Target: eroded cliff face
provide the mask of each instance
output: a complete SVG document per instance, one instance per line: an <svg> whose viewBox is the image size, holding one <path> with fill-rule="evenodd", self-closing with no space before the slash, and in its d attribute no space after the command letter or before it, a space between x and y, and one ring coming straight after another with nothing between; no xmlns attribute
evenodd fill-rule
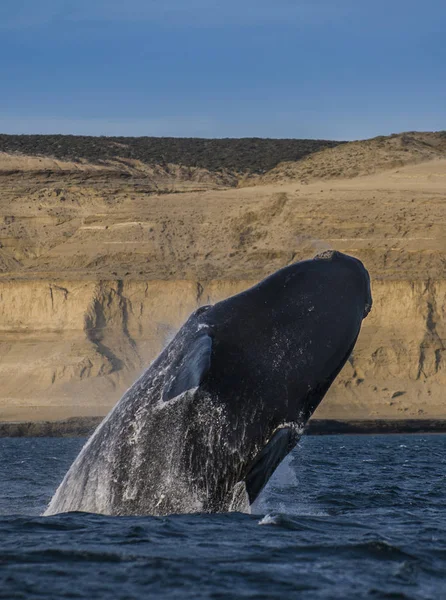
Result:
<svg viewBox="0 0 446 600"><path fill-rule="evenodd" d="M376 418L414 418L445 417L444 387L446 382L446 356L444 342L446 338L446 281L375 281L373 285L374 306L371 313L364 322L361 334L351 359L342 371L328 397L317 412L318 418L341 418L345 419Z"/></svg>
<svg viewBox="0 0 446 600"><path fill-rule="evenodd" d="M142 166L126 162L122 168L115 165L64 164L41 158L16 157L3 168L0 154L0 420L30 421L105 414L198 305L217 301L242 290L285 265L331 247L362 259L372 278L374 308L364 324L355 352L316 414L319 418L362 419L446 417L444 398L445 371L446 203L446 160L439 159L364 177L308 182L285 177L264 186L224 189L229 183L215 173L203 183L204 173ZM363 154L349 144L324 154L347 168L352 157L373 168L376 143ZM387 155L379 145L380 166Z"/></svg>
<svg viewBox="0 0 446 600"><path fill-rule="evenodd" d="M0 351L3 357L0 369L0 387L4 399L0 406L0 420L56 420L69 417L103 415L110 409L136 377L156 356L194 309L201 305L215 302L245 289L256 281L116 281L91 282L81 281L0 282ZM356 349L316 414L320 418L358 419L371 418L427 418L444 416L444 388L446 381L446 353L443 341L446 337L446 281L375 281L373 287L374 309L364 323Z"/></svg>

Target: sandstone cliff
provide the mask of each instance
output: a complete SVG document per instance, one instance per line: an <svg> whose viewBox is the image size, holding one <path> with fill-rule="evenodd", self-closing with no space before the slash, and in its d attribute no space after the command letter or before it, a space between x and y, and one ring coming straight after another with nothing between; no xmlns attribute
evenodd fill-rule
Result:
<svg viewBox="0 0 446 600"><path fill-rule="evenodd" d="M3 420L60 419L75 416L91 416L103 414L114 404L123 391L155 356L196 306L217 301L246 288L252 281L102 281L96 282L59 280L48 282L2 282L0 324L2 362L0 369L2 396L0 415ZM363 330L353 356L342 372L330 394L317 413L320 418L354 419L369 418L444 417L444 387L446 383L446 354L444 343L446 336L446 281L374 281L374 310L364 323Z"/></svg>
<svg viewBox="0 0 446 600"><path fill-rule="evenodd" d="M321 418L353 419L402 418L445 418L443 391L446 380L446 241L446 160L437 159L358 178L303 182L299 179L236 189L217 179L194 191L183 185L178 167L175 193L160 193L149 186L150 177L164 181L165 171L142 175L143 167L132 164L130 177L121 177L115 166L76 165L51 159L7 155L0 164L0 421L52 420L104 414L168 340L195 307L235 294L278 268L330 246L362 258L373 278L374 309L365 322L356 350L316 415ZM345 153L348 144L332 150Z"/></svg>

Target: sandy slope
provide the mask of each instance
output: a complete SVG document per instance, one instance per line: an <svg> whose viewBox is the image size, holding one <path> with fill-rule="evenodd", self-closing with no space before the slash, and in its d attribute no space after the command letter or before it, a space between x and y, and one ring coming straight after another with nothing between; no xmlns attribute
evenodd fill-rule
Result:
<svg viewBox="0 0 446 600"><path fill-rule="evenodd" d="M445 160L436 160L350 180L326 180L307 184L288 182L246 188L163 194L140 188L132 179L120 182L102 173L99 180L84 174L82 181L64 172L52 173L40 181L37 174L11 182L11 177L0 178L2 212L0 262L3 278L66 278L109 279L130 277L140 279L257 279L291 261L306 257L321 248L331 247L353 253L365 261L375 277L413 279L443 277L445 228Z"/></svg>
<svg viewBox="0 0 446 600"><path fill-rule="evenodd" d="M339 179L352 178L384 171L403 166L446 157L446 132L411 132L389 136L381 136L367 140L349 143L335 148L322 150L312 154L298 162L282 162L263 176L253 179L261 184L291 180L300 180L305 182L323 179Z"/></svg>

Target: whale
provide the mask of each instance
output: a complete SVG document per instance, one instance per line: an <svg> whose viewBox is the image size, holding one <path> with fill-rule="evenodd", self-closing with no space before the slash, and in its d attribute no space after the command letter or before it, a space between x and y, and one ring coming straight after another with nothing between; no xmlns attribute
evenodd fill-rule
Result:
<svg viewBox="0 0 446 600"><path fill-rule="evenodd" d="M111 515L163 515L178 513L248 512L277 467L297 443L307 422L353 351L363 320L371 310L372 300L369 273L358 259L337 251L326 251L310 259L288 265L249 289L213 305L202 306L193 313L158 357L129 389L93 433L68 471L44 514L49 515L73 511L81 511Z"/></svg>

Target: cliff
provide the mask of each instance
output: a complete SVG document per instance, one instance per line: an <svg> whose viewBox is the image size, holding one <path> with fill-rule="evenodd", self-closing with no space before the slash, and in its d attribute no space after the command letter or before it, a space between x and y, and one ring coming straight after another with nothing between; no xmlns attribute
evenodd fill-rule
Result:
<svg viewBox="0 0 446 600"><path fill-rule="evenodd" d="M141 371L157 354L194 308L203 303L212 303L248 287L253 281L96 281L1 282L1 302L0 325L2 361L0 369L0 385L2 390L1 419L14 421L63 419L68 417L102 415L110 408ZM355 352L317 413L318 418L350 419L379 418L444 418L444 386L446 382L446 354L443 342L445 334L446 281L374 281L374 309L365 322Z"/></svg>
<svg viewBox="0 0 446 600"><path fill-rule="evenodd" d="M0 155L0 421L48 421L104 415L198 305L211 303L242 290L278 268L331 246L363 259L372 277L374 308L364 325L356 350L316 414L322 420L445 419L443 396L446 374L446 279L445 275L446 255L446 160L437 158L361 177L304 182L295 179L237 188L218 178L196 174L196 181L179 166L168 169L133 163L125 166L74 163L51 157ZM346 152L349 144L326 152Z"/></svg>

